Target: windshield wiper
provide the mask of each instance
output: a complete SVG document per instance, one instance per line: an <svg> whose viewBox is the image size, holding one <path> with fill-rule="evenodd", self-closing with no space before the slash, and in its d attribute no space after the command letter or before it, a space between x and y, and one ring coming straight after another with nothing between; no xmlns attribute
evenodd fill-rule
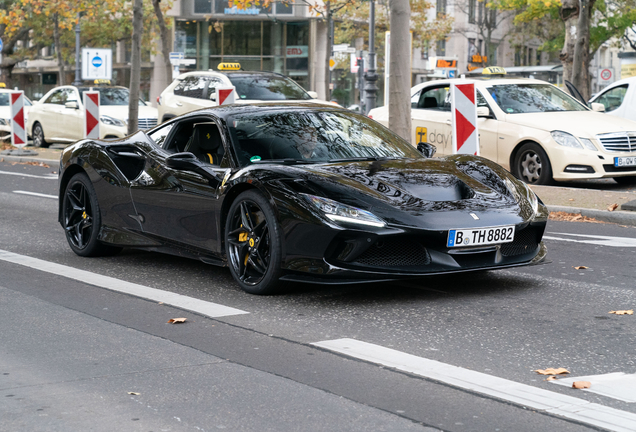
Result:
<svg viewBox="0 0 636 432"><path fill-rule="evenodd" d="M286 165L303 164L313 164L318 162L316 161L306 160L302 159L286 158L281 159L268 159L251 161L252 164L282 164Z"/></svg>

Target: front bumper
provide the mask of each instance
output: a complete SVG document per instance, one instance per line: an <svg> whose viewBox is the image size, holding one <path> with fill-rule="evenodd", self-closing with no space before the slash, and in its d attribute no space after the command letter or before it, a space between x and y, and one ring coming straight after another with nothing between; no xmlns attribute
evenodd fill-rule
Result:
<svg viewBox="0 0 636 432"><path fill-rule="evenodd" d="M615 152L583 150L573 149L556 145L548 154L552 167L554 179L560 181L587 179L609 178L625 176L636 176L636 166L623 168L618 168L614 166L614 157L636 157L636 152Z"/></svg>

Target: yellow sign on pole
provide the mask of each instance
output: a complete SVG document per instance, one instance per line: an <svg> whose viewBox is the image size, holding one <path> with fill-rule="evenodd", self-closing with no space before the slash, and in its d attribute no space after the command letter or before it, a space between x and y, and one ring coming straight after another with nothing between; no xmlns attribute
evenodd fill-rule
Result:
<svg viewBox="0 0 636 432"><path fill-rule="evenodd" d="M329 60L329 68L332 72L333 71L336 65L336 63L333 57L332 56Z"/></svg>

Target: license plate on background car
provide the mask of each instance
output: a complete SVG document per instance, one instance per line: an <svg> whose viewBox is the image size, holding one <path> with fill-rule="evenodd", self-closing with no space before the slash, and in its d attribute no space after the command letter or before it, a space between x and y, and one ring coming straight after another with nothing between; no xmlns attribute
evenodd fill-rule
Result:
<svg viewBox="0 0 636 432"><path fill-rule="evenodd" d="M636 157L614 157L615 167L623 167L636 166Z"/></svg>
<svg viewBox="0 0 636 432"><path fill-rule="evenodd" d="M449 230L447 243L447 247L458 247L475 246L497 244L512 242L514 238L515 226L501 226L499 227L495 227L471 229L461 229Z"/></svg>

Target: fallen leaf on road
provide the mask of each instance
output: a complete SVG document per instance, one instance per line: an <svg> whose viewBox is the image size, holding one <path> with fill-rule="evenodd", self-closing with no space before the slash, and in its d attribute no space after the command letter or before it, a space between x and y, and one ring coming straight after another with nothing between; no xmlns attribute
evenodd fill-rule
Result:
<svg viewBox="0 0 636 432"><path fill-rule="evenodd" d="M543 375L551 375L568 374L570 373L567 369L563 368L556 368L558 369L552 368L542 369L537 370L533 370L536 372Z"/></svg>
<svg viewBox="0 0 636 432"><path fill-rule="evenodd" d="M580 389L590 388L591 386L591 382L587 381L574 381L572 385L573 388Z"/></svg>
<svg viewBox="0 0 636 432"><path fill-rule="evenodd" d="M167 323L173 324L182 323L183 323L188 319L184 318L172 318L174 319L170 319Z"/></svg>
<svg viewBox="0 0 636 432"><path fill-rule="evenodd" d="M140 395L140 393L136 392L126 392L130 395Z"/></svg>
<svg viewBox="0 0 636 432"><path fill-rule="evenodd" d="M577 269L578 270L588 269L588 267L586 266L574 266L573 268Z"/></svg>
<svg viewBox="0 0 636 432"><path fill-rule="evenodd" d="M617 209L619 204L615 203L611 205L606 209L611 212Z"/></svg>
<svg viewBox="0 0 636 432"><path fill-rule="evenodd" d="M633 315L633 310L618 310L614 311L610 311L609 313L619 315Z"/></svg>
<svg viewBox="0 0 636 432"><path fill-rule="evenodd" d="M571 198L570 200L569 198L569 201L573 201L575 200Z"/></svg>
<svg viewBox="0 0 636 432"><path fill-rule="evenodd" d="M587 217L577 213L559 212L551 212L549 216L550 220L562 221L575 222L581 222L602 223L607 223L593 218Z"/></svg>
<svg viewBox="0 0 636 432"><path fill-rule="evenodd" d="M557 380L556 376L549 376L546 380L546 381L550 381Z"/></svg>

